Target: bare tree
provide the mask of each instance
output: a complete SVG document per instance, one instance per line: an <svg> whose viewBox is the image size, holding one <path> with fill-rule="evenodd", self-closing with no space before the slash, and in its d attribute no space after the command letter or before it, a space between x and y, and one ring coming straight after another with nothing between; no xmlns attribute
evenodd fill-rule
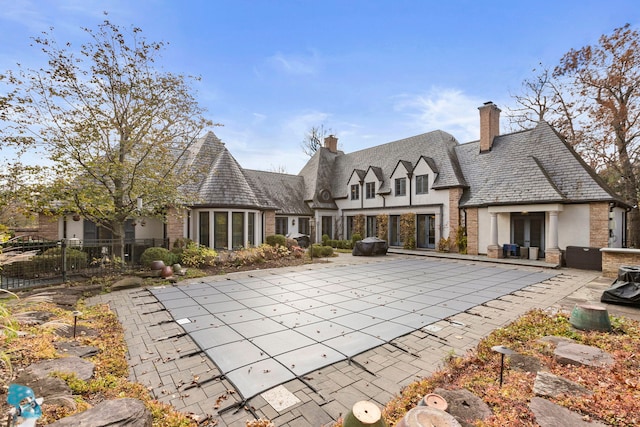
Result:
<svg viewBox="0 0 640 427"><path fill-rule="evenodd" d="M598 167L612 169L618 172L624 199L637 208L631 210L629 229L629 245L634 246L640 245L640 213L637 207L640 189L634 166L639 160L640 138L640 34L628 24L617 29L610 35L604 35L600 37L598 44L570 50L562 59L554 71L554 76L570 78L573 83L570 87L570 94L577 102L576 111L583 116L580 125L583 131L581 137L582 151L589 150L595 153L592 158L598 162Z"/></svg>
<svg viewBox="0 0 640 427"><path fill-rule="evenodd" d="M268 170L270 172L278 173L282 174L286 174L287 173L286 166L281 164L279 165L274 165L272 164Z"/></svg>
<svg viewBox="0 0 640 427"><path fill-rule="evenodd" d="M305 154L311 157L323 146L325 137L332 133L331 129L326 129L322 123L320 126L315 126L310 128L307 132L301 144L302 149Z"/></svg>
<svg viewBox="0 0 640 427"><path fill-rule="evenodd" d="M640 34L626 25L614 30L612 34L601 36L597 44L577 49L572 49L562 57L559 64L552 72L543 66L534 78L524 82L522 94L514 96L518 107L511 111L512 124L516 127L526 127L534 121L544 120L552 124L595 170L633 206L637 206L640 192L640 184L637 178L640 152ZM640 213L636 207L629 216L629 246L640 246Z"/></svg>

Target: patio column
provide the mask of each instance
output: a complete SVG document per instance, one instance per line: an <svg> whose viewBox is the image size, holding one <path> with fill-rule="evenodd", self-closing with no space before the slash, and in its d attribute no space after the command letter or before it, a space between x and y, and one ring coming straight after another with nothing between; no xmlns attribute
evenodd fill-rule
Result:
<svg viewBox="0 0 640 427"><path fill-rule="evenodd" d="M498 244L498 223L497 212L490 212L490 241L489 245L487 249L487 256L491 258L500 258L500 248Z"/></svg>
<svg viewBox="0 0 640 427"><path fill-rule="evenodd" d="M490 215L490 246L498 246L498 230L497 213L495 212L491 212Z"/></svg>
<svg viewBox="0 0 640 427"><path fill-rule="evenodd" d="M549 211L549 219L548 242L547 248L545 250L545 262L554 264L561 265L562 259L562 253L558 246L558 211Z"/></svg>
<svg viewBox="0 0 640 427"><path fill-rule="evenodd" d="M549 236L548 234L549 242L548 249L558 249L558 211L550 211L549 214Z"/></svg>

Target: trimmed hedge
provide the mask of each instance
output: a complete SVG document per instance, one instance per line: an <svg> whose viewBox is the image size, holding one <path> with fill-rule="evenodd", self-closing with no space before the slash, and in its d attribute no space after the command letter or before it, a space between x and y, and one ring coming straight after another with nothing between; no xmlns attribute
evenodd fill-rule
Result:
<svg viewBox="0 0 640 427"><path fill-rule="evenodd" d="M277 246L277 245L286 247L287 240L285 236L280 234L275 234L277 235L271 235L266 237L266 243L271 246Z"/></svg>
<svg viewBox="0 0 640 427"><path fill-rule="evenodd" d="M314 257L329 257L333 256L333 249L331 246L327 246L319 244L313 244L312 247L312 253Z"/></svg>
<svg viewBox="0 0 640 427"><path fill-rule="evenodd" d="M173 253L166 248L158 247L152 247L145 250L142 254L140 259L143 267L149 267L152 261L160 260L164 262L164 264L170 266L178 262L178 258L177 254Z"/></svg>

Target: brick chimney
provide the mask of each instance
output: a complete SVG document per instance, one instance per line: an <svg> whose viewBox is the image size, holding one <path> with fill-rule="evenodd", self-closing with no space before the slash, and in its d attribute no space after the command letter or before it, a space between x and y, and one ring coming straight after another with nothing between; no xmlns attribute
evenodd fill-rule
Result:
<svg viewBox="0 0 640 427"><path fill-rule="evenodd" d="M480 153L487 152L491 150L494 138L499 135L499 120L501 111L493 102L489 101L484 103L483 106L479 107L480 115Z"/></svg>
<svg viewBox="0 0 640 427"><path fill-rule="evenodd" d="M333 135L330 135L324 138L324 147L328 149L329 149L329 151L333 153L337 153L337 150L338 138Z"/></svg>

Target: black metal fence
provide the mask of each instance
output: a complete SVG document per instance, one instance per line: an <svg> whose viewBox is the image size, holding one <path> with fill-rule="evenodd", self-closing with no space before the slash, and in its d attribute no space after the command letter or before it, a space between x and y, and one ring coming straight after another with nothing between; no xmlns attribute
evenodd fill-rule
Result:
<svg viewBox="0 0 640 427"><path fill-rule="evenodd" d="M55 241L30 238L14 239L1 245L0 262L0 288L11 290L63 283L70 280L82 279L121 272L139 267L142 253L149 247L168 247L168 239L125 239L123 251L120 240L86 240L72 239Z"/></svg>

